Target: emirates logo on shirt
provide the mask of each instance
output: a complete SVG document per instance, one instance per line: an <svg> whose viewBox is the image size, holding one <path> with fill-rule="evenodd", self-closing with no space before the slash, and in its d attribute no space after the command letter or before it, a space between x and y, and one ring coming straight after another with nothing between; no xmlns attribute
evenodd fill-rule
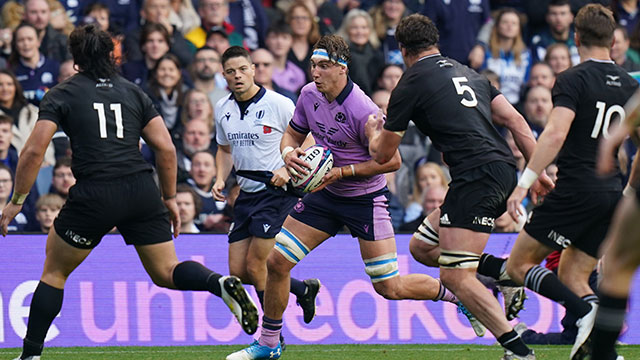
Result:
<svg viewBox="0 0 640 360"><path fill-rule="evenodd" d="M264 134L268 134L272 132L272 128L268 126L263 126L263 132Z"/></svg>

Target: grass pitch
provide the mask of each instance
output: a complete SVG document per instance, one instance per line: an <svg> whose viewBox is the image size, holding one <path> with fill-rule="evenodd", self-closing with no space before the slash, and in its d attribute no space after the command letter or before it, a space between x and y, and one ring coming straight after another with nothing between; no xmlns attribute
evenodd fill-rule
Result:
<svg viewBox="0 0 640 360"><path fill-rule="evenodd" d="M500 359L503 353L502 349L498 346L466 345L289 345L282 359L289 360L343 359L356 360L427 360L495 360ZM45 348L43 355L43 360L71 360L90 359L94 360L119 359L150 360L206 360L225 359L226 355L243 347L239 346L198 346L196 347L111 347ZM567 359L570 351L570 346L534 346L537 358L546 360ZM640 359L640 345L633 346L620 346L618 352L628 360ZM19 349L0 349L0 359L14 359L19 353Z"/></svg>

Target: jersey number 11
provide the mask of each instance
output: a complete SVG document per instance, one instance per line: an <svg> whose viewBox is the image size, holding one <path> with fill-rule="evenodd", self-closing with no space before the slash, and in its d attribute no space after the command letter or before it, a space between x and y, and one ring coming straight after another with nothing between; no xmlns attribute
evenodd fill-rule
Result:
<svg viewBox="0 0 640 360"><path fill-rule="evenodd" d="M124 138L123 120L122 116L121 105L120 103L113 103L115 104L110 104L110 108L114 113L116 125L116 138ZM100 136L102 138L107 138L107 134L106 117L104 105L103 103L93 103L93 107L98 113Z"/></svg>

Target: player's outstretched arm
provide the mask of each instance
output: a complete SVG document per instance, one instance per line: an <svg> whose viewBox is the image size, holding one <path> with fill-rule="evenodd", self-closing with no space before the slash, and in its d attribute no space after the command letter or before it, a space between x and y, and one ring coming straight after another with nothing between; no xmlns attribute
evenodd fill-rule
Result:
<svg viewBox="0 0 640 360"><path fill-rule="evenodd" d="M7 229L8 225L19 212L26 197L32 187L44 158L48 145L57 129L56 122L45 120L39 120L36 124L20 154L16 172L12 199L3 210L0 220L0 230L4 237L7 233Z"/></svg>
<svg viewBox="0 0 640 360"><path fill-rule="evenodd" d="M384 120L382 113L378 112L379 113L369 115L368 120L365 126L365 133L369 141L369 152L375 162L379 164L384 164L394 159L403 134L396 132L389 131L383 128Z"/></svg>
<svg viewBox="0 0 640 360"><path fill-rule="evenodd" d="M178 215L178 209L176 201L177 167L176 151L168 131L161 116L156 116L148 122L142 131L142 137L155 153L156 161L156 167L160 184L163 200L169 211L172 225L174 230L174 236L177 237L180 229L180 219Z"/></svg>
<svg viewBox="0 0 640 360"><path fill-rule="evenodd" d="M216 200L220 201L224 201L225 197L222 192L225 187L225 183L231 171L233 166L233 162L230 145L219 145L218 150L216 154L216 167L218 170L215 182L211 190L213 195Z"/></svg>

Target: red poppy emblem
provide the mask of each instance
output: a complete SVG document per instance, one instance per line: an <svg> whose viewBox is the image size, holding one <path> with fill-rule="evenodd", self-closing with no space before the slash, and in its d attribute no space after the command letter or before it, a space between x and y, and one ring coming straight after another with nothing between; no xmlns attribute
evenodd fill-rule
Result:
<svg viewBox="0 0 640 360"><path fill-rule="evenodd" d="M272 132L272 128L268 126L263 126L263 132L264 134L268 134Z"/></svg>

